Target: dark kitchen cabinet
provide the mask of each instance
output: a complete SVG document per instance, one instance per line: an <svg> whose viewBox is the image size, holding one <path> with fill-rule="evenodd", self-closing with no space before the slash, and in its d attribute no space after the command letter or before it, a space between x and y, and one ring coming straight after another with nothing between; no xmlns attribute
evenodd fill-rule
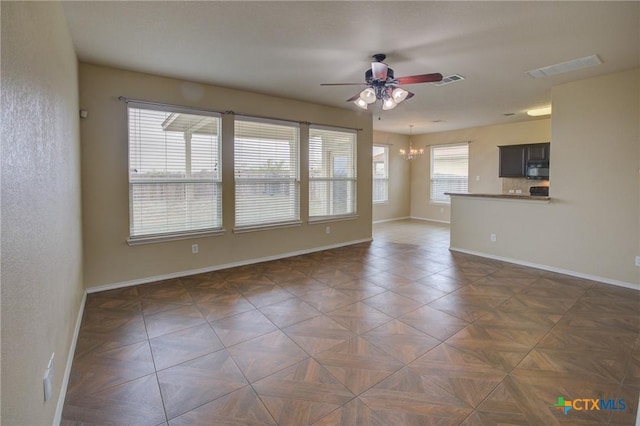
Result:
<svg viewBox="0 0 640 426"><path fill-rule="evenodd" d="M549 161L550 143L539 143L537 144L529 144L515 145L499 146L499 177L526 177L526 170L527 162L532 161Z"/></svg>
<svg viewBox="0 0 640 426"><path fill-rule="evenodd" d="M499 146L499 177L525 177L526 153L526 145L510 145L508 146Z"/></svg>
<svg viewBox="0 0 640 426"><path fill-rule="evenodd" d="M549 161L550 143L541 143L537 144L526 145L527 149L526 161Z"/></svg>

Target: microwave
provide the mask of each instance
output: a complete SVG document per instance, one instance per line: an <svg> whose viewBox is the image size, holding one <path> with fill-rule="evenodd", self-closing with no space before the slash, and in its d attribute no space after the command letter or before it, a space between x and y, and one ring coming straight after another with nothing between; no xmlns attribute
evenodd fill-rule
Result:
<svg viewBox="0 0 640 426"><path fill-rule="evenodd" d="M527 163L526 170L526 175L527 179L548 180L549 178L549 161L531 161Z"/></svg>

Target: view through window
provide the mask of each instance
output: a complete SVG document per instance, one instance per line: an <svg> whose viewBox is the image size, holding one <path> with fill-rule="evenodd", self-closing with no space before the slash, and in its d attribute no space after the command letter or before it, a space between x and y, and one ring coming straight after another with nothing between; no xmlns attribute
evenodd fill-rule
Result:
<svg viewBox="0 0 640 426"><path fill-rule="evenodd" d="M389 174L388 170L389 166L388 163L389 159L388 154L388 146L374 145L372 154L373 162L372 166L373 176L373 203L380 203L388 201L388 192Z"/></svg>
<svg viewBox="0 0 640 426"><path fill-rule="evenodd" d="M309 218L319 218L355 214L356 210L356 132L312 126L309 131Z"/></svg>
<svg viewBox="0 0 640 426"><path fill-rule="evenodd" d="M273 120L256 119L248 117L236 117L234 149L235 155L235 206L236 210L235 227L244 227L283 223L299 220L299 127L297 123L282 122Z"/></svg>
<svg viewBox="0 0 640 426"><path fill-rule="evenodd" d="M193 232L220 229L222 225L221 207L220 143L220 117L214 113L210 115L153 109L148 106L139 106L129 103L128 108L129 148L130 234L131 238Z"/></svg>
<svg viewBox="0 0 640 426"><path fill-rule="evenodd" d="M431 147L431 191L430 200L432 203L445 204L450 204L450 197L444 193L451 192L468 192L468 143L462 144L457 144L434 146Z"/></svg>

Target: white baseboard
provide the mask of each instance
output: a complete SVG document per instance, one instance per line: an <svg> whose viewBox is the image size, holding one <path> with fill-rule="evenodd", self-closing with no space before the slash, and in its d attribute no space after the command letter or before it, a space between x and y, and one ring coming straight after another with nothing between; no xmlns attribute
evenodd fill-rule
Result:
<svg viewBox="0 0 640 426"><path fill-rule="evenodd" d="M450 250L458 252L496 260L547 271L576 277L604 283L636 290L640 290L640 285L626 282L592 275L550 266L528 262L516 259L508 258L475 251L458 248L454 247L450 247Z"/></svg>
<svg viewBox="0 0 640 426"><path fill-rule="evenodd" d="M426 218L411 216L410 219L417 220L432 222L447 224L451 225L450 224L450 221L436 220L437 219Z"/></svg>
<svg viewBox="0 0 640 426"><path fill-rule="evenodd" d="M53 423L53 426L56 426L60 425L68 384L74 356L78 337L81 325L87 294L86 290L83 295L78 313L67 360L60 390Z"/></svg>
<svg viewBox="0 0 640 426"><path fill-rule="evenodd" d="M122 282L109 284L88 288L86 293L93 293L143 284L159 281L204 273L235 267L276 260L336 248L352 245L360 243L373 241L372 238L366 238L336 244L284 253L276 255L251 259L203 268L192 270L182 271L155 276L148 277Z"/></svg>
<svg viewBox="0 0 640 426"><path fill-rule="evenodd" d="M402 217L386 219L374 221L371 223L376 224L396 221L406 220L410 219L409 215L408 216Z"/></svg>

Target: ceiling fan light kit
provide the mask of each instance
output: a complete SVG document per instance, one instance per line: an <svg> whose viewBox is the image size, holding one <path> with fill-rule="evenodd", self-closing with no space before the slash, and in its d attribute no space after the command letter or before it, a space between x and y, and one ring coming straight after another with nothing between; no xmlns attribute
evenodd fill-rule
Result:
<svg viewBox="0 0 640 426"><path fill-rule="evenodd" d="M389 98L384 99L382 109L385 110L390 110L396 107L397 105L396 101L394 101L391 97L387 97Z"/></svg>
<svg viewBox="0 0 640 426"><path fill-rule="evenodd" d="M377 99L375 91L371 88L366 88L359 94L359 98L363 100L366 104L370 104L374 103Z"/></svg>
<svg viewBox="0 0 640 426"><path fill-rule="evenodd" d="M381 101L383 110L390 110L396 107L400 103L414 96L414 94L398 86L400 85L439 82L444 77L439 73L434 73L395 78L393 69L389 68L383 61L387 56L383 54L376 54L371 57L375 60L371 63L371 68L365 72L365 83L329 83L321 84L326 86L337 85L363 85L368 86L358 94L348 99L347 102L352 102L358 107L367 110L369 105L373 104L377 101Z"/></svg>

